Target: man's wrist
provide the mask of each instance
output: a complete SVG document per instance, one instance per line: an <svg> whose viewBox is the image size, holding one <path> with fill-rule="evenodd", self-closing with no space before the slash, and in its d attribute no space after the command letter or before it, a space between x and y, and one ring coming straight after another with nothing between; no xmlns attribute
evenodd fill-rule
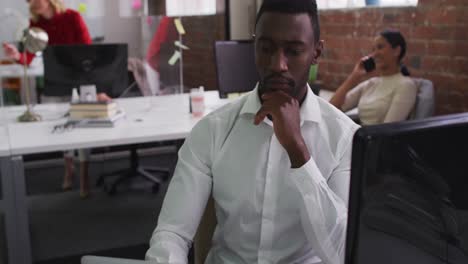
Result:
<svg viewBox="0 0 468 264"><path fill-rule="evenodd" d="M299 141L287 148L286 149L287 152L291 162L291 168L299 168L309 161L310 157L310 154L308 149L307 146L303 140Z"/></svg>

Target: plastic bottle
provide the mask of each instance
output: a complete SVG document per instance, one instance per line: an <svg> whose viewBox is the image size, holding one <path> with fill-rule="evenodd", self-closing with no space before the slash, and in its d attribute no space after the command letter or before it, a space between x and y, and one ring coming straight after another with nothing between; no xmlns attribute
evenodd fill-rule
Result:
<svg viewBox="0 0 468 264"><path fill-rule="evenodd" d="M73 88L72 91L71 103L78 103L80 102L80 98L78 93L77 88Z"/></svg>
<svg viewBox="0 0 468 264"><path fill-rule="evenodd" d="M205 87L201 86L199 88L195 88L191 89L190 96L191 100L192 114L195 117L199 117L203 116L205 110L204 93L204 88Z"/></svg>

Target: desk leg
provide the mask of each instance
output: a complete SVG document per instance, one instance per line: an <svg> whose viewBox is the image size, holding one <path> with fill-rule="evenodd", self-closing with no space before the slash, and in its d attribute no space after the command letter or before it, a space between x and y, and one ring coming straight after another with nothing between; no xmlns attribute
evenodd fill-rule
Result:
<svg viewBox="0 0 468 264"><path fill-rule="evenodd" d="M17 242L16 210L14 188L12 165L9 157L5 157L0 159L0 165L2 181L2 191L4 204L5 226L6 242L7 246L8 262L10 264L14 263L18 263L18 261L21 257L21 251Z"/></svg>
<svg viewBox="0 0 468 264"><path fill-rule="evenodd" d="M30 234L29 227L28 208L25 179L24 166L22 156L16 156L11 158L13 189L12 187L16 209L16 238L15 240L18 253L15 257L15 261L8 264L32 264L32 256Z"/></svg>

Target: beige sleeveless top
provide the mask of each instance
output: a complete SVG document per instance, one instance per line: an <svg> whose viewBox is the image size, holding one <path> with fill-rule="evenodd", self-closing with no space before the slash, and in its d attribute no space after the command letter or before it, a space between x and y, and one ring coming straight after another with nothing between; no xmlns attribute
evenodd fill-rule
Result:
<svg viewBox="0 0 468 264"><path fill-rule="evenodd" d="M347 111L357 106L359 113L359 117L363 125L369 125L401 121L406 120L409 116L415 105L417 92L417 88L413 80L409 77L404 76L400 73L391 76L375 77L363 82L351 90L346 96L345 102L342 107L342 111Z"/></svg>

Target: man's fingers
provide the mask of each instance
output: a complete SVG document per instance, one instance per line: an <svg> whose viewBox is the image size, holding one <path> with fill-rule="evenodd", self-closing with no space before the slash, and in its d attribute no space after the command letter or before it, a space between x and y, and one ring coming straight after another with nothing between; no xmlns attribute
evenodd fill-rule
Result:
<svg viewBox="0 0 468 264"><path fill-rule="evenodd" d="M269 113L269 111L268 111L263 107L262 106L255 116L254 120L254 124L257 125L261 123L267 116Z"/></svg>
<svg viewBox="0 0 468 264"><path fill-rule="evenodd" d="M274 91L270 91L263 93L261 97L262 99L262 100L266 101L276 97L277 96L285 96L289 97L289 95L285 92L281 90L278 90Z"/></svg>
<svg viewBox="0 0 468 264"><path fill-rule="evenodd" d="M267 93L263 93L261 97L263 101L266 101L272 98L273 97L272 93L274 92L265 92Z"/></svg>

